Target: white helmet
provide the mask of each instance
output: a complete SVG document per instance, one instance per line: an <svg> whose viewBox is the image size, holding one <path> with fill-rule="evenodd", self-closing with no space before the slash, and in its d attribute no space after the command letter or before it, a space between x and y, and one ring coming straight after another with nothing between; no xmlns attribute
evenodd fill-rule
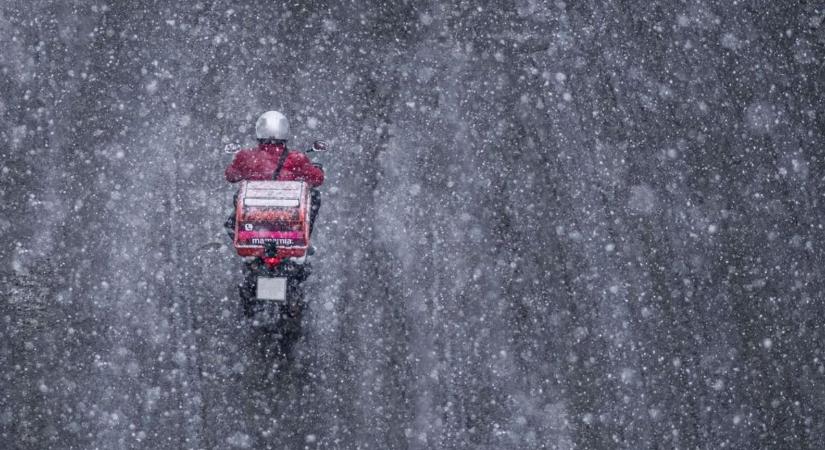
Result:
<svg viewBox="0 0 825 450"><path fill-rule="evenodd" d="M267 111L259 117L256 123L256 139L286 140L288 139L289 129L289 123L287 118L281 113L277 111Z"/></svg>

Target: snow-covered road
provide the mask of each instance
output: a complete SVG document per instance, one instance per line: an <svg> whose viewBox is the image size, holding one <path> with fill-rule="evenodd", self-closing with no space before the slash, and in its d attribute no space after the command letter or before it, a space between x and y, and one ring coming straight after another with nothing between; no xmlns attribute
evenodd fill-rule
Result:
<svg viewBox="0 0 825 450"><path fill-rule="evenodd" d="M825 10L815 5L733 5L715 1L684 2L387 2L139 1L67 2L10 0L0 10L0 448L799 448L824 446L822 324L825 313L821 255L825 154L822 94ZM308 282L305 334L291 360L278 358L268 337L242 321L234 287L242 274L230 248L201 245L225 240L222 228L233 190L221 177L231 149L250 144L256 115L277 108L290 116L296 148L325 137L336 150L322 158L328 177L316 236L315 274Z"/></svg>

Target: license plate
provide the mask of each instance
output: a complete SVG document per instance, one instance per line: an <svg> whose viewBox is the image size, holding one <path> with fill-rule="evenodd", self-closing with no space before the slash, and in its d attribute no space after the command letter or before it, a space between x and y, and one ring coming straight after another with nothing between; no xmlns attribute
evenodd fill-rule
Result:
<svg viewBox="0 0 825 450"><path fill-rule="evenodd" d="M257 281L257 292L256 297L263 300L286 301L287 278L271 278L259 277Z"/></svg>

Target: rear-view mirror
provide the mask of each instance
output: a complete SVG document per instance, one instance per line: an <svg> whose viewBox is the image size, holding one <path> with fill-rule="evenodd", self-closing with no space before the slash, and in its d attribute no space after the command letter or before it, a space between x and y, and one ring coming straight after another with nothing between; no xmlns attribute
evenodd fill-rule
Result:
<svg viewBox="0 0 825 450"><path fill-rule="evenodd" d="M314 141L311 147L308 151L311 152L325 152L329 150L328 146L326 141L321 140L318 140Z"/></svg>

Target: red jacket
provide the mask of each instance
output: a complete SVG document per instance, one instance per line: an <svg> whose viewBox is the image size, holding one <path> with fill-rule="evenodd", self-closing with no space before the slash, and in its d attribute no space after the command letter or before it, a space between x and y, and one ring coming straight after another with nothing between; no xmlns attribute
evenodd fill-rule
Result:
<svg viewBox="0 0 825 450"><path fill-rule="evenodd" d="M307 156L300 152L287 150L283 144L260 144L257 148L240 150L236 153L232 162L225 171L226 180L233 183L245 180L272 180L282 152L288 151L286 158L277 180L282 181L305 181L312 187L320 186L324 180L324 174L323 170L313 165Z"/></svg>

